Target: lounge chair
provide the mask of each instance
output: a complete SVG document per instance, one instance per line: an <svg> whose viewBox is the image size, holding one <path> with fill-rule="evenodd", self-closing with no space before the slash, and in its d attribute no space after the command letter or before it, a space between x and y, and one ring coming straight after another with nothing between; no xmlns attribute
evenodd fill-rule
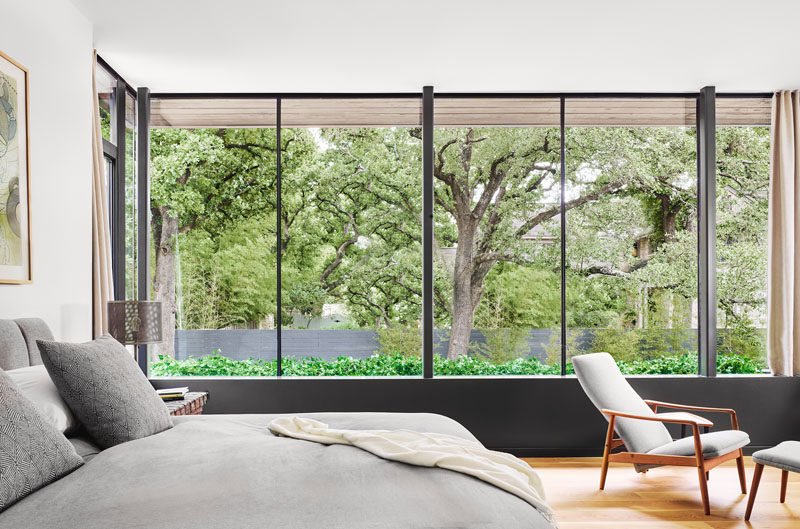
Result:
<svg viewBox="0 0 800 529"><path fill-rule="evenodd" d="M707 484L709 471L725 461L736 459L742 495L747 493L744 469L742 448L750 443L749 436L738 428L737 416L733 409L692 406L642 399L623 376L612 357L605 352L572 357L577 378L588 397L609 422L605 443L599 489L604 490L609 462L633 463L637 472L644 472L658 466L688 466L697 468L701 494L705 515L710 514L710 509ZM709 420L684 410L729 414L731 421L731 430L701 433L700 428L708 428L714 425ZM674 441L664 424L677 424L690 427L693 435ZM683 411L657 414L659 407ZM611 451L624 445L624 451L615 453ZM614 437L615 431L619 437Z"/></svg>

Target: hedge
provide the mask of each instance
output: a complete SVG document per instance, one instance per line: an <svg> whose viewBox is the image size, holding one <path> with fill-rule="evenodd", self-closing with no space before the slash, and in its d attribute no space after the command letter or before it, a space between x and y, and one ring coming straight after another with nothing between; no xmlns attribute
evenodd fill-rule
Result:
<svg viewBox="0 0 800 529"><path fill-rule="evenodd" d="M422 358L397 354L377 354L367 358L358 359L342 356L330 361L313 358L296 359L284 357L282 364L283 376L419 376L422 372ZM265 360L232 360L215 352L211 355L179 361L163 355L151 365L151 374L155 376L277 376L277 362ZM441 376L446 375L474 376L479 375L560 375L560 365L544 365L537 358L519 358L505 363L495 364L479 357L462 357L454 361L434 355L434 373ZM680 356L669 356L617 363L624 374L638 375L643 374L678 375L697 373L697 355L688 353ZM762 363L741 355L719 355L717 359L717 373L722 374L760 374L764 368ZM567 373L574 373L572 363L567 363Z"/></svg>

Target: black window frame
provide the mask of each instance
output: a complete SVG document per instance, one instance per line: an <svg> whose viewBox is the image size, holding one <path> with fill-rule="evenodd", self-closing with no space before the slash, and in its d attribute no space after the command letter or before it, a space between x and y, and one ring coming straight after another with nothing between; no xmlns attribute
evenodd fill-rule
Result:
<svg viewBox="0 0 800 529"><path fill-rule="evenodd" d="M97 67L102 68L115 83L112 94L110 109L110 124L112 128L112 141L103 138L103 150L104 160L110 163L111 169L106 176L107 180L109 224L111 239L112 280L114 299L123 301L126 296L126 280L125 273L126 259L125 250L126 232L125 189L127 172L126 161L126 108L127 98L130 94L136 102L136 93L132 88L109 64L98 55Z"/></svg>
<svg viewBox="0 0 800 529"><path fill-rule="evenodd" d="M137 127L138 223L137 280L140 285L149 284L149 159L150 99L173 99L256 98L276 100L276 136L281 139L281 99L420 98L422 102L423 196L422 226L423 268L423 371L420 378L428 379L436 377L433 368L433 169L434 157L433 134L435 125L434 112L436 97L461 98L559 98L560 104L561 160L561 296L561 377L566 375L566 344L563 338L567 328L564 314L566 305L565 262L566 238L562 235L566 228L564 190L565 168L565 100L585 98L679 98L694 99L696 103L698 208L698 337L698 377L715 377L717 352L716 337L716 233L715 210L716 162L715 141L716 129L715 103L717 98L771 98L771 93L716 93L714 86L703 87L699 92L666 92L528 93L512 92L490 93L450 92L435 93L433 86L425 86L420 92L386 93L151 93L148 88L138 88L137 93ZM121 230L112 228L112 237L124 241L124 155L121 164L114 167L117 187L112 187L112 211L123 214ZM280 310L278 310L277 379L282 376L281 333ZM278 219L280 219L281 159L282 154L279 149L277 160ZM277 261L277 290L279 307L281 303L280 257ZM147 355L139 353L140 365L147 374ZM122 185L123 208L119 209L119 181ZM131 90L118 76L118 89ZM149 289L140 289L140 299L146 299ZM124 293L124 270L121 277Z"/></svg>

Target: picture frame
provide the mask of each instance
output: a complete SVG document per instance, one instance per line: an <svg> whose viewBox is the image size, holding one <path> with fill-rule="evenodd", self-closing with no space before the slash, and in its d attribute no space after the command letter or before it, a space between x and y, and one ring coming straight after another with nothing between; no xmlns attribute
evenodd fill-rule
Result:
<svg viewBox="0 0 800 529"><path fill-rule="evenodd" d="M0 283L11 284L26 284L32 282L31 222L30 193L29 71L0 50Z"/></svg>

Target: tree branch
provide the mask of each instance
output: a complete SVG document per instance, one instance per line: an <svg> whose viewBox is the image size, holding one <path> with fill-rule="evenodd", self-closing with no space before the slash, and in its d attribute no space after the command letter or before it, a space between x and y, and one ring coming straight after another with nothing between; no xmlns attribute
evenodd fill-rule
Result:
<svg viewBox="0 0 800 529"><path fill-rule="evenodd" d="M568 211L574 208L579 207L587 203L598 199L603 195L612 193L617 191L625 185L625 181L620 180L605 185L591 193L589 193L565 203L565 210ZM560 206L555 206L540 213L527 221L520 226L515 233L516 237L520 238L530 231L534 227L549 219L554 217L559 214L561 210Z"/></svg>

